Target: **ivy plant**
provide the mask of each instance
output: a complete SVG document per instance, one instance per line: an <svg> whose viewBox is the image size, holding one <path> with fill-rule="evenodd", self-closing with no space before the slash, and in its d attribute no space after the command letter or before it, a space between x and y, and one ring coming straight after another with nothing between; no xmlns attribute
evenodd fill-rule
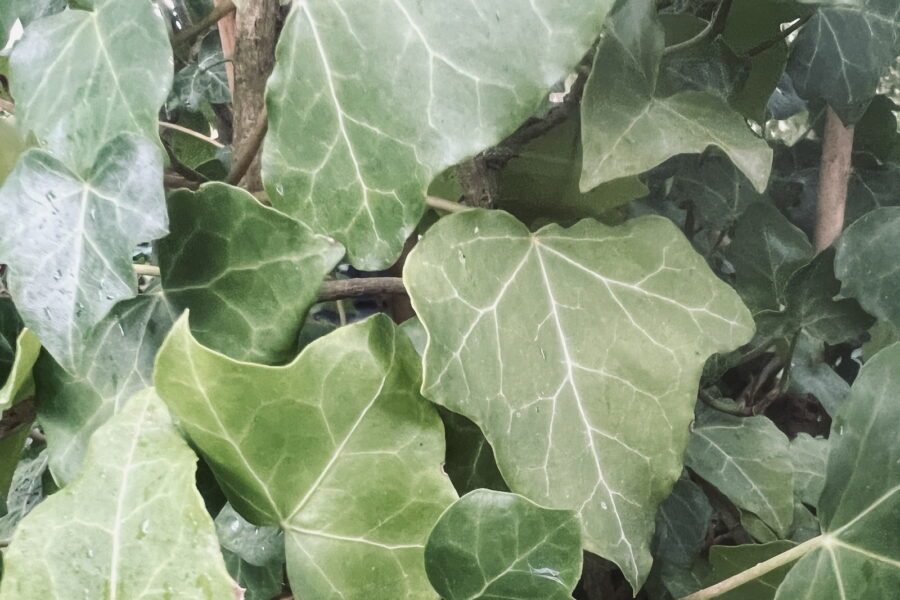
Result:
<svg viewBox="0 0 900 600"><path fill-rule="evenodd" d="M0 0L0 599L310 599L702 600L711 598L893 600L900 589L900 124L900 7L895 0L384 0Z"/></svg>

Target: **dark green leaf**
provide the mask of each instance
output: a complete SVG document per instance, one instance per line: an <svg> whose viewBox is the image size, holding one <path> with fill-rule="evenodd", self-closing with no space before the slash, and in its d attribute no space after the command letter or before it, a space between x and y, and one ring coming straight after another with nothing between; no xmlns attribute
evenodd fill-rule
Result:
<svg viewBox="0 0 900 600"><path fill-rule="evenodd" d="M796 343L791 358L790 380L788 390L791 394L809 394L815 397L830 415L835 415L849 393L851 386L825 362L824 351L824 343L804 330L802 330Z"/></svg>
<svg viewBox="0 0 900 600"><path fill-rule="evenodd" d="M222 48L218 32L214 30L203 38L196 62L190 64L179 71L175 76L168 106L172 110L183 107L190 111L197 111L203 102L218 104L227 103L232 99L226 69L226 61Z"/></svg>
<svg viewBox="0 0 900 600"><path fill-rule="evenodd" d="M656 518L656 535L657 545L654 554L656 559L688 568L697 557L704 545L712 516L713 510L706 496L699 486L686 477L682 477L676 483L669 497L662 503Z"/></svg>

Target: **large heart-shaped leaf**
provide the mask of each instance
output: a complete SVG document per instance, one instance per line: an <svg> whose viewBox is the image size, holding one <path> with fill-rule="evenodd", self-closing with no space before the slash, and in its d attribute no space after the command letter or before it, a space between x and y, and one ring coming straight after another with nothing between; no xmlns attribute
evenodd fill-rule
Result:
<svg viewBox="0 0 900 600"><path fill-rule="evenodd" d="M714 485L734 502L739 508L752 512L782 537L787 534L792 523L794 508L793 464L788 440L767 417L760 416L743 418L705 410L700 414L694 427L685 457L685 463L700 476Z"/></svg>
<svg viewBox="0 0 900 600"><path fill-rule="evenodd" d="M800 0L822 5L801 30L792 46L788 70L801 97L824 99L840 116L845 122L855 122L863 115L869 103L875 95L879 80L900 52L900 5L894 0Z"/></svg>
<svg viewBox="0 0 900 600"><path fill-rule="evenodd" d="M135 600L168 597L202 600L218 600L239 597L222 560L213 524L194 485L196 456L178 434L164 405L150 389L134 397L123 412L100 429L92 439L83 471L73 483L38 506L20 524L5 555L0 597L4 600L31 598L66 600L76 597Z"/></svg>
<svg viewBox="0 0 900 600"><path fill-rule="evenodd" d="M895 344L880 352L863 366L852 388L850 398L832 425L825 483L817 508L824 534L815 543L819 546L799 561L792 569L778 590L777 599L815 598L819 600L854 598L893 598L900 587L900 539L895 533L900 530L900 433L900 405L897 401L897 391L900 386L900 344Z"/></svg>
<svg viewBox="0 0 900 600"><path fill-rule="evenodd" d="M664 32L655 15L656 7L654 0L633 0L620 3L614 15L608 20L606 33L597 50L595 64L587 83L581 108L584 155L581 189L588 190L604 182L641 173L680 153L700 153L711 145L722 149L760 192L765 190L771 169L772 151L764 141L753 134L740 115L719 98L707 92L684 91L663 97L657 94L657 82L664 44Z"/></svg>
<svg viewBox="0 0 900 600"><path fill-rule="evenodd" d="M188 434L208 460L233 505L253 523L281 525L285 533L289 577L296 590L311 597L376 598L431 597L422 559L426 536L442 511L455 497L452 486L439 467L444 455L443 431L436 411L418 395L420 362L409 340L383 314L338 330L309 344L292 364L277 368L238 362L201 346L190 334L186 315L176 324L158 356L155 378L159 391Z"/></svg>
<svg viewBox="0 0 900 600"><path fill-rule="evenodd" d="M169 92L172 81L173 59L166 26L155 4L146 0L94 0L92 10L70 10L36 21L27 27L23 37L15 46L11 58L11 91L17 102L17 116L23 129L34 132L40 142L48 147L53 154L80 174L90 170L101 147L112 138L126 132L156 140L158 112Z"/></svg>
<svg viewBox="0 0 900 600"><path fill-rule="evenodd" d="M157 245L165 295L178 311L192 309L191 328L201 343L238 359L272 364L287 361L295 355L297 337L307 311L314 302L321 282L343 256L343 249L333 241L311 233L298 222L262 205L249 192L225 184L215 183L204 186L196 193L185 190L173 193L169 199L170 234Z"/></svg>
<svg viewBox="0 0 900 600"><path fill-rule="evenodd" d="M432 400L477 422L494 449L502 475L511 489L543 505L580 511L586 548L618 563L637 590L650 567L649 544L656 510L680 474L702 365L711 353L731 350L749 340L754 329L749 313L732 290L716 278L671 221L656 217L640 218L614 229L586 219L568 230L551 224L534 234L507 213L475 210L440 219L409 256L403 276L414 306L428 334L423 393Z"/></svg>
<svg viewBox="0 0 900 600"><path fill-rule="evenodd" d="M519 495L486 490L475 490L457 501L438 520L428 539L425 552L425 565L430 580L441 597L447 600L472 600L494 598L517 600L569 600L581 573L582 556L579 521L574 511L545 509Z"/></svg>
<svg viewBox="0 0 900 600"><path fill-rule="evenodd" d="M304 1L296 2L279 41L276 68L268 88L270 128L263 155L264 182L274 206L304 221L315 231L333 236L346 246L351 263L358 268L375 271L393 263L423 212L426 189L436 174L499 141L534 112L548 88L566 75L588 49L613 1L607 0L482 0L478 2L421 2L414 0L385 0Z"/></svg>
<svg viewBox="0 0 900 600"><path fill-rule="evenodd" d="M886 322L896 329L900 329L900 271L897 267L898 255L898 242L900 238L900 206L873 210L848 228L837 242L837 255L835 261L835 273L842 283L841 294L856 298L869 313Z"/></svg>
<svg viewBox="0 0 900 600"><path fill-rule="evenodd" d="M118 301L135 295L137 286L131 263L132 252L137 243L158 238L167 232L167 223L161 177L163 167L159 151L152 143L132 135L122 135L103 147L89 173L82 178L44 150L32 149L24 154L0 191L0 261L9 265L8 286L22 319L39 337L44 346L64 368L73 369L80 356L82 340Z"/></svg>

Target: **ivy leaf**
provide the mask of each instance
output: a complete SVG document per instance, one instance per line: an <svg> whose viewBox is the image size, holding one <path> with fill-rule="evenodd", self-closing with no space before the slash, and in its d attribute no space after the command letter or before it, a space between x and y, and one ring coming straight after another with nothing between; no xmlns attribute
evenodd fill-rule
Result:
<svg viewBox="0 0 900 600"><path fill-rule="evenodd" d="M163 169L159 150L149 142L131 135L123 135L116 138L102 148L93 167L85 178L80 177L47 152L33 148L24 154L0 191L0 261L8 263L8 287L24 322L37 334L44 346L64 368L73 369L77 361L82 341L118 301L136 295L136 281L131 264L132 249L140 242L154 239L166 233L167 223L160 175Z"/></svg>
<svg viewBox="0 0 900 600"><path fill-rule="evenodd" d="M818 501L824 484L826 463L828 452L828 441L822 438L815 438L805 433L800 433L791 442L791 457L794 468L794 483L795 493L800 501L814 508L818 505Z"/></svg>
<svg viewBox="0 0 900 600"><path fill-rule="evenodd" d="M91 333L83 343L83 351L76 369L70 374L45 353L38 361L34 374L38 399L38 417L47 436L51 470L56 481L63 485L70 482L79 471L91 435L113 415L119 412L134 393L150 385L156 352L177 315L159 290L152 290L133 299L117 304L112 311Z"/></svg>
<svg viewBox="0 0 900 600"><path fill-rule="evenodd" d="M214 31L205 36L201 43L197 60L182 69L175 75L168 105L171 111L183 107L190 111L197 111L203 102L218 104L227 103L232 99L226 69L226 62L218 32Z"/></svg>
<svg viewBox="0 0 900 600"><path fill-rule="evenodd" d="M670 220L654 217L637 218L616 229L586 219L568 230L552 224L533 234L506 212L473 210L440 219L409 255L403 276L413 304L428 334L423 392L431 400L476 422L494 449L499 467L510 489L548 507L580 510L585 547L621 566L635 590L639 588L650 567L649 545L656 509L682 471L681 462L703 363L714 352L732 350L750 339L753 321L734 291L717 279Z"/></svg>
<svg viewBox="0 0 900 600"><path fill-rule="evenodd" d="M896 401L896 391L900 385L900 344L894 344L879 353L863 366L853 386L850 399L833 422L829 443L830 447L824 487L818 506L818 514L824 532L819 547L805 556L795 565L779 588L776 599L783 600L805 597L828 600L846 597L848 589L858 598L891 598L900 586L900 547L894 532L900 530L900 462L896 459L900 444L900 405Z"/></svg>
<svg viewBox="0 0 900 600"><path fill-rule="evenodd" d="M759 192L765 191L771 169L772 153L765 141L755 136L738 113L734 112L723 100L707 92L683 91L663 98L657 87L664 42L663 30L655 15L656 8L653 0L635 0L620 4L613 18L608 20L606 34L599 44L593 69L586 85L581 111L584 164L581 180L581 190L589 190L604 182L644 172L677 154L702 152L711 146L718 146L743 171Z"/></svg>
<svg viewBox="0 0 900 600"><path fill-rule="evenodd" d="M874 210L857 221L845 231L837 243L837 256L835 262L835 272L842 283L841 294L857 299L866 311L895 328L900 330L900 270L896 269L897 255L897 241L900 237L900 206Z"/></svg>
<svg viewBox="0 0 900 600"><path fill-rule="evenodd" d="M831 247L817 254L813 261L792 275L784 291L785 305L776 311L765 311L756 315L758 329L761 335L788 339L804 328L813 336L831 344L836 344L859 338L874 324L874 319L863 311L853 298L836 298L841 286L834 274L835 249Z"/></svg>
<svg viewBox="0 0 900 600"><path fill-rule="evenodd" d="M874 96L880 79L900 52L900 6L893 0L801 0L805 2L821 4L814 15L801 30L793 44L787 70L801 96L808 99L822 98L830 105L846 124L860 119Z"/></svg>
<svg viewBox="0 0 900 600"><path fill-rule="evenodd" d="M222 554L229 573L243 590L242 600L270 600L277 597L284 589L283 575L283 563L272 562L261 567L248 563L232 552L223 549Z"/></svg>
<svg viewBox="0 0 900 600"><path fill-rule="evenodd" d="M38 357L41 347L40 342L32 332L26 329L20 333L16 343L15 359L8 376L0 389L0 414L34 391L34 383L32 377L32 369Z"/></svg>
<svg viewBox="0 0 900 600"><path fill-rule="evenodd" d="M32 457L27 456L22 457L25 439L32 430L28 427L24 429L24 435L18 438L19 447L15 449L14 456L18 463L15 467L15 471L9 485L3 487L9 491L5 499L5 513L0 519L0 540L8 544L20 522L44 499L45 488L43 478L47 468L48 456L45 450ZM6 445L8 441L17 438L13 436L0 440L3 450L7 450Z"/></svg>
<svg viewBox="0 0 900 600"><path fill-rule="evenodd" d="M789 373L789 384L788 391L793 394L809 394L815 397L824 408L829 415L835 415L849 393L850 386L830 365L825 362L824 353L824 343L820 340L809 334L806 330L802 330L791 355L791 367Z"/></svg>
<svg viewBox="0 0 900 600"><path fill-rule="evenodd" d="M738 222L733 240L725 250L725 256L731 263L735 272L735 288L753 312L782 309L786 301L785 289L791 276L814 258L814 251L805 234L794 226L771 203L756 203L749 207Z"/></svg>
<svg viewBox="0 0 900 600"><path fill-rule="evenodd" d="M282 532L275 527L258 527L245 520L227 503L215 519L216 528L226 565L230 574L245 590L244 600L270 600L278 595L283 589L284 543Z"/></svg>
<svg viewBox="0 0 900 600"><path fill-rule="evenodd" d="M412 0L395 0L379 5L363 0L295 3L278 44L276 68L268 86L269 128L263 155L264 180L273 206L345 244L351 264L361 270L378 270L393 264L423 213L426 188L437 174L503 139L536 110L548 89L571 70L594 40L613 0L561 3L551 0L482 0L476 3L416 2Z"/></svg>
<svg viewBox="0 0 900 600"><path fill-rule="evenodd" d="M425 566L430 581L441 597L447 600L473 600L487 598L558 600L571 599L571 593L580 577L582 562L580 527L577 516L573 511L546 509L519 495L486 490L476 490L456 501L440 518L429 536L425 551Z"/></svg>
<svg viewBox="0 0 900 600"><path fill-rule="evenodd" d="M706 496L699 486L686 477L682 477L676 483L669 497L661 504L656 519L656 535L657 545L654 554L656 559L688 568L697 557L706 542L706 536L713 510Z"/></svg>
<svg viewBox="0 0 900 600"><path fill-rule="evenodd" d="M415 392L419 384L419 360L409 341L383 314L340 329L309 344L292 364L277 368L238 362L201 346L190 334L186 315L177 322L158 355L155 376L158 389L188 435L205 456L234 507L253 523L279 525L284 528L289 578L297 590L312 597L374 598L431 597L422 559L426 536L442 511L455 497L451 484L439 468L444 456L443 431L436 411Z"/></svg>
<svg viewBox="0 0 900 600"><path fill-rule="evenodd" d="M685 464L705 480L714 485L740 508L752 512L782 537L789 533L793 516L793 468L788 440L768 418L762 416L742 418L704 410L698 417L685 456Z"/></svg>
<svg viewBox="0 0 900 600"><path fill-rule="evenodd" d="M763 544L749 544L737 546L714 546L710 549L709 562L709 570L703 577L703 587L712 585L755 566L757 564L771 558L796 546L794 542L781 540ZM724 600L770 600L775 597L775 591L790 569L790 565L785 565L718 597Z"/></svg>
<svg viewBox="0 0 900 600"><path fill-rule="evenodd" d="M168 94L172 81L173 57L166 26L154 4L145 0L94 0L91 11L69 9L63 12L34 22L25 29L24 36L14 47L11 57L11 91L17 102L17 117L23 130L33 132L41 144L49 148L56 157L79 173L89 172L96 162L95 158L108 141L119 134L130 133L153 140L157 139L158 113Z"/></svg>
<svg viewBox="0 0 900 600"><path fill-rule="evenodd" d="M192 331L201 343L238 359L271 364L287 361L296 354L296 342L306 313L314 302L322 280L336 265L343 255L343 249L331 240L312 234L298 222L262 205L248 192L225 184L211 182L196 193L183 189L171 194L168 201L171 233L157 244L164 292L179 314L185 307L192 310Z"/></svg>
<svg viewBox="0 0 900 600"><path fill-rule="evenodd" d="M6 178L12 171L20 155L26 148L26 143L17 129L13 117L0 117L0 185L4 182Z"/></svg>
<svg viewBox="0 0 900 600"><path fill-rule="evenodd" d="M238 595L221 559L211 520L194 485L195 455L177 433L163 404L150 389L134 397L120 414L98 430L92 440L83 470L77 479L34 509L20 524L4 557L4 569L0 597L5 600L24 598L70 599L73 590L92 598L156 598L165 593L180 598L217 600Z"/></svg>
<svg viewBox="0 0 900 600"><path fill-rule="evenodd" d="M23 325L11 299L7 297L0 297L0 382L5 382L15 362L17 338L21 333Z"/></svg>

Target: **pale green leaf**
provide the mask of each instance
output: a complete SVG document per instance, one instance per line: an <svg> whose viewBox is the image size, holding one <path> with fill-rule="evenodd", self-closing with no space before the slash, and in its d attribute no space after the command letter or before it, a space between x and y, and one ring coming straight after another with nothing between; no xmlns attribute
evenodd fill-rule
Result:
<svg viewBox="0 0 900 600"><path fill-rule="evenodd" d="M275 562L280 565L284 563L284 535L277 527L257 526L247 521L237 513L230 504L226 504L216 517L215 522L217 533L221 546L249 564L257 566L263 566Z"/></svg>
<svg viewBox="0 0 900 600"><path fill-rule="evenodd" d="M192 310L191 327L200 343L238 359L272 364L290 360L295 354L297 338L309 307L313 304L322 281L343 256L343 249L332 241L311 233L298 222L262 205L249 192L224 184L211 182L197 193L181 189L168 197L170 234L158 243L159 259L166 299L180 312L187 307Z"/></svg>
<svg viewBox="0 0 900 600"><path fill-rule="evenodd" d="M3 600L30 598L69 600L74 597L139 600L168 596L187 599L219 600L237 597L235 586L224 567L212 523L194 486L196 456L179 436L163 404L150 389L130 399L127 408L95 433L79 478L34 509L19 525L5 557L0 596Z"/></svg>
<svg viewBox="0 0 900 600"><path fill-rule="evenodd" d="M685 91L664 97L656 90L664 44L662 27L655 17L655 3L651 0L633 0L620 4L614 16L608 20L605 36L599 44L593 69L587 83L581 108L584 155L581 190L589 190L602 183L646 171L677 154L702 152L712 145L721 148L761 193L766 187L771 169L772 152L765 141L755 136L738 113L734 111L721 99L707 92Z"/></svg>
<svg viewBox="0 0 900 600"><path fill-rule="evenodd" d="M800 433L791 442L791 458L794 469L794 490L797 498L814 509L817 505L824 484L825 476L826 461L828 454L828 441L822 438L815 438L805 433Z"/></svg>
<svg viewBox="0 0 900 600"><path fill-rule="evenodd" d="M900 4L893 0L801 0L805 2L823 4L801 30L793 44L787 70L801 96L810 99L822 98L831 106L845 122L855 122L862 116L875 94L880 78L900 53Z"/></svg>
<svg viewBox="0 0 900 600"><path fill-rule="evenodd" d="M714 485L738 507L754 513L778 534L784 536L790 531L794 511L793 502L794 487L790 445L787 439L768 418L760 416L743 418L710 411L703 411L695 424L685 456L686 465L708 482Z"/></svg>
<svg viewBox="0 0 900 600"><path fill-rule="evenodd" d="M425 567L432 585L444 600L508 599L513 600L569 600L581 573L582 560L580 526L577 516L573 511L546 509L519 495L486 490L476 490L459 499L440 518L429 536L425 552Z"/></svg>
<svg viewBox="0 0 900 600"><path fill-rule="evenodd" d="M661 504L656 519L656 548L654 554L655 559L687 567L695 560L706 542L706 538L713 512L712 506L701 488L686 477L682 477L676 483L669 497Z"/></svg>
<svg viewBox="0 0 900 600"><path fill-rule="evenodd" d="M900 538L895 533L900 530L900 453L900 405L897 401L897 391L900 386L900 344L895 344L880 352L863 366L852 388L850 398L832 424L824 488L819 501L818 512L824 534L819 547L802 558L792 569L778 591L777 600L815 599L824 600L851 598L892 599L900 587Z"/></svg>
<svg viewBox="0 0 900 600"><path fill-rule="evenodd" d="M12 171L20 155L26 148L26 143L17 129L13 117L0 117L0 185L4 182L6 178Z"/></svg>
<svg viewBox="0 0 900 600"><path fill-rule="evenodd" d="M637 590L650 567L649 545L656 510L678 477L702 367L709 354L736 348L751 338L753 321L734 291L717 279L670 220L654 217L639 218L614 229L586 219L568 230L551 224L533 234L522 224L501 211L474 210L445 217L430 229L408 258L403 276L413 304L428 334L423 393L435 402L476 422L496 453L498 465L510 489L548 507L580 510L586 548L617 563Z"/></svg>
<svg viewBox="0 0 900 600"><path fill-rule="evenodd" d="M294 362L282 368L238 362L203 347L190 335L186 316L177 322L158 355L155 378L160 393L184 429L207 459L233 506L253 523L279 525L284 528L289 578L296 589L313 598L374 598L431 597L422 559L426 536L442 511L455 497L451 484L440 468L444 453L443 431L436 411L415 392L420 382L420 362L408 339L384 314L340 329L309 344Z"/></svg>
<svg viewBox="0 0 900 600"><path fill-rule="evenodd" d="M0 191L0 260L9 266L8 287L23 320L37 335L45 347L63 367L71 370L79 359L82 341L118 301L136 295L137 281L131 266L132 250L138 243L154 239L167 233L167 221L160 175L163 169L159 150L147 140L124 134L103 147L89 173L83 179L45 151L32 148L24 154Z"/></svg>
<svg viewBox="0 0 900 600"><path fill-rule="evenodd" d="M120 410L134 393L150 385L156 352L177 315L161 293L157 289L116 305L110 314L94 329L83 344L82 358L72 373L66 371L45 353L39 358L34 374L37 391L39 420L47 435L51 470L57 482L65 484L72 480L79 470L90 436L113 415Z"/></svg>
<svg viewBox="0 0 900 600"><path fill-rule="evenodd" d="M816 398L829 415L835 415L849 393L851 386L825 361L824 352L824 342L809 334L806 330L801 330L790 359L791 363L788 391L792 394L810 394Z"/></svg>
<svg viewBox="0 0 900 600"><path fill-rule="evenodd" d="M16 113L21 129L34 133L41 144L46 145L55 156L80 174L90 171L101 148L112 138L124 133L136 134L149 139L157 139L158 112L167 96L172 82L173 59L166 26L158 10L148 0L95 0L91 11L73 9L36 21L27 27L23 37L14 47L11 57L11 93L17 99ZM144 163L132 162L133 168Z"/></svg>
<svg viewBox="0 0 900 600"><path fill-rule="evenodd" d="M268 86L269 128L263 155L264 183L274 206L308 224L315 231L333 236L346 246L353 266L374 271L392 265L423 213L426 187L437 174L503 139L534 112L550 87L568 74L594 41L613 0L481 0L477 2L443 2L346 0L342 2L295 2L279 41L276 68Z"/></svg>
<svg viewBox="0 0 900 600"><path fill-rule="evenodd" d="M0 389L0 413L6 410L26 396L34 392L34 384L32 376L32 369L39 356L41 346L40 342L32 332L26 329L20 333L16 343L15 359L7 379Z"/></svg>
<svg viewBox="0 0 900 600"><path fill-rule="evenodd" d="M895 329L900 329L900 271L897 267L900 244L900 207L875 209L857 221L845 231L837 243L837 256L835 262L835 271L842 284L841 293L858 300L865 310L879 319L890 324Z"/></svg>

